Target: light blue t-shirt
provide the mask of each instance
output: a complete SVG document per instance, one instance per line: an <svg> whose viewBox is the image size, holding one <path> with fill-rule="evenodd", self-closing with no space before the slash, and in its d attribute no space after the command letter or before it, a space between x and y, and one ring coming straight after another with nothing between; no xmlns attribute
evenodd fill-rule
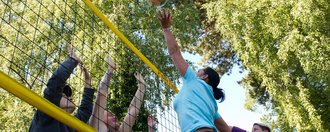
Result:
<svg viewBox="0 0 330 132"><path fill-rule="evenodd" d="M195 132L198 128L205 127L214 128L215 131L217 131L213 121L221 117L217 111L218 109L216 101L213 95L212 87L202 80L198 78L196 74L191 67L188 67L185 74L183 78L183 85L180 91L176 97L174 101L174 109L177 113L180 127L182 132Z"/></svg>

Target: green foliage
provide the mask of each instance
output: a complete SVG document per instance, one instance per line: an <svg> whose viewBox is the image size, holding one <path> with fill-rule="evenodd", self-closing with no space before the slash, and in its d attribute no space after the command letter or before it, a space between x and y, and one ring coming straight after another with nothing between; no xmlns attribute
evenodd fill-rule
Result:
<svg viewBox="0 0 330 132"><path fill-rule="evenodd" d="M0 90L0 104L1 102L0 108L1 112L0 113L0 122L1 122L0 126L0 130L15 131L27 131L26 125L27 126L31 125L30 124L33 113L32 108L31 106L24 102L1 89ZM20 113L24 113L25 114L20 114Z"/></svg>
<svg viewBox="0 0 330 132"><path fill-rule="evenodd" d="M328 122L330 118L330 83L330 39L330 3L326 0L309 1L305 0L288 1L280 0L268 0L262 1L240 0L226 1L218 0L178 1L171 0L165 7L172 9L174 20L172 29L183 51L186 51L203 55L203 62L207 64L217 64L219 74L229 73L234 64L240 65L242 69L249 71L249 75L240 82L248 91L246 107L251 110L256 110L261 105L270 112L262 118L275 129L283 131L326 131L330 129ZM146 101L140 113L138 121L133 130L140 131L146 131L146 118L148 114L155 112L158 106L163 110L169 105L174 92L170 89L109 30L86 6L83 2L70 0L64 1L23 1L14 0L10 1L2 1L0 5L1 23L0 30L0 66L1 70L41 95L46 83L52 72L67 56L64 43L71 42L86 66L91 73L93 86L96 88L106 69L105 57L108 53L114 58L118 67L111 82L107 109L112 111L122 120L137 88L133 73L138 71L145 75L148 85L145 99ZM125 35L152 62L171 80L177 85L179 76L167 53L162 33L156 17L156 10L145 1L113 0L99 0L94 2L101 10ZM1 130L26 131L33 114L33 108L4 92L0 90L1 104ZM73 86L76 104L79 104L83 84L80 71L76 69L68 83Z"/></svg>
<svg viewBox="0 0 330 132"><path fill-rule="evenodd" d="M147 103L143 106L133 131L146 131L148 114L156 112L156 108L159 107L163 110L169 105L174 92L165 84L123 43L105 25L100 19L91 12L82 1L69 0L63 1L54 1L50 0L36 1L22 1L14 0L0 2L1 25L0 28L0 66L1 70L40 95L44 89L48 79L61 62L68 56L65 45L67 43L71 43L87 69L90 71L92 78L92 85L97 88L106 68L105 58L107 54L111 55L118 67L112 80L109 92L108 109L112 111L122 120L132 99L137 89L136 81L133 75L136 72L140 72L146 76L146 80L148 85L145 99ZM155 16L157 11L145 1L111 0L104 1L100 0L98 1L93 1L100 9L125 35L151 62L171 80L177 85L179 76L167 53L161 29ZM26 131L28 127L33 114L33 108L16 98L9 96L7 92L0 93L2 107L0 112L1 118L0 130ZM176 21L173 28L183 47L188 47L195 42L198 34L198 16L193 15L198 11L194 6L188 8L184 5L193 5L192 2L181 2L171 1L167 6L174 9L174 16ZM74 73L67 82L73 87L75 104L79 104L81 97L83 85L81 71L77 68ZM190 21L193 24L181 24L186 22L180 20ZM13 108L13 102L17 102Z"/></svg>
<svg viewBox="0 0 330 132"><path fill-rule="evenodd" d="M276 0L257 1L245 0L234 0L232 1L214 0L203 3L203 9L207 10L208 22L214 25L214 32L221 33L223 39L219 38L217 39L227 41L230 45L230 52L235 51L241 60L245 68L249 71L249 75L241 82L248 90L249 101L248 108L253 109L254 105L260 104L270 108L277 114L270 114L269 122L273 123L273 128L283 131L326 131L330 130L329 122L330 116L330 86L330 38L330 3L326 0L319 0L315 1L303 0L292 1ZM219 45L211 43L215 46Z"/></svg>
<svg viewBox="0 0 330 132"><path fill-rule="evenodd" d="M222 31L220 30L216 30L216 26L215 28L217 22L213 19L209 19L207 15L208 13L207 9L203 6L211 1L205 0L200 0L195 2L195 5L198 10L198 14L200 23L199 36L197 40L193 45L189 47L185 47L190 53L202 55L202 59L200 63L206 65L216 65L215 70L221 75L226 74L224 73L230 74L233 66L236 65L240 66L241 70L243 67L236 53L232 48L230 44L227 40L223 38Z"/></svg>

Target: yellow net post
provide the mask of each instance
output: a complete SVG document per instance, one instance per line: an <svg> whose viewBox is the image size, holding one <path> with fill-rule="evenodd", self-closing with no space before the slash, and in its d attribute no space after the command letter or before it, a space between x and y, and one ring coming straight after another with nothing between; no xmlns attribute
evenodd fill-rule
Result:
<svg viewBox="0 0 330 132"><path fill-rule="evenodd" d="M43 112L57 120L78 131L92 132L96 131L93 128L74 117L70 115L55 105L37 94L24 86L5 74L1 71L0 72L0 87L11 93L17 97L23 100L31 105L36 107L39 110Z"/></svg>
<svg viewBox="0 0 330 132"><path fill-rule="evenodd" d="M124 36L122 32L117 29L105 16L91 1L87 0L83 0L84 3L100 18L115 34L131 49L145 64L151 68L153 72L157 74L165 83L177 93L180 91L176 88L176 87L161 71L156 68L156 66L151 63L136 47Z"/></svg>

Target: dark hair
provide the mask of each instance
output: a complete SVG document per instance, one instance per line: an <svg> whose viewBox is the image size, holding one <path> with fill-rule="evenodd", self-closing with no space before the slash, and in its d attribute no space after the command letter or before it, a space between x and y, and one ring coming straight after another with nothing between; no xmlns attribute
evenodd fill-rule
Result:
<svg viewBox="0 0 330 132"><path fill-rule="evenodd" d="M68 97L71 97L72 95L72 91L70 86L69 85L65 85L63 89L63 93Z"/></svg>
<svg viewBox="0 0 330 132"><path fill-rule="evenodd" d="M253 127L254 125L258 125L260 128L261 126L261 128L263 131L266 130L269 132L271 132L270 128L267 126L263 124L258 123L254 123Z"/></svg>
<svg viewBox="0 0 330 132"><path fill-rule="evenodd" d="M216 71L209 67L208 67L204 69L205 74L209 75L208 76L208 80L209 80L208 84L212 86L213 90L214 97L216 100L220 100L220 102L223 102L225 99L225 95L223 89L217 87L220 82L220 78L218 73Z"/></svg>

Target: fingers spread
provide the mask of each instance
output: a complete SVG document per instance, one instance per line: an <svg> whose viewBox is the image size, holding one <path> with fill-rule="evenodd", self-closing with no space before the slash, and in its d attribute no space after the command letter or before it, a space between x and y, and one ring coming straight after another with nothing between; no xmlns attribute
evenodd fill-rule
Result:
<svg viewBox="0 0 330 132"><path fill-rule="evenodd" d="M167 11L167 19L170 19L171 17L170 11L168 9Z"/></svg>
<svg viewBox="0 0 330 132"><path fill-rule="evenodd" d="M166 10L163 9L162 12L163 10L163 17L166 18L167 17Z"/></svg>

